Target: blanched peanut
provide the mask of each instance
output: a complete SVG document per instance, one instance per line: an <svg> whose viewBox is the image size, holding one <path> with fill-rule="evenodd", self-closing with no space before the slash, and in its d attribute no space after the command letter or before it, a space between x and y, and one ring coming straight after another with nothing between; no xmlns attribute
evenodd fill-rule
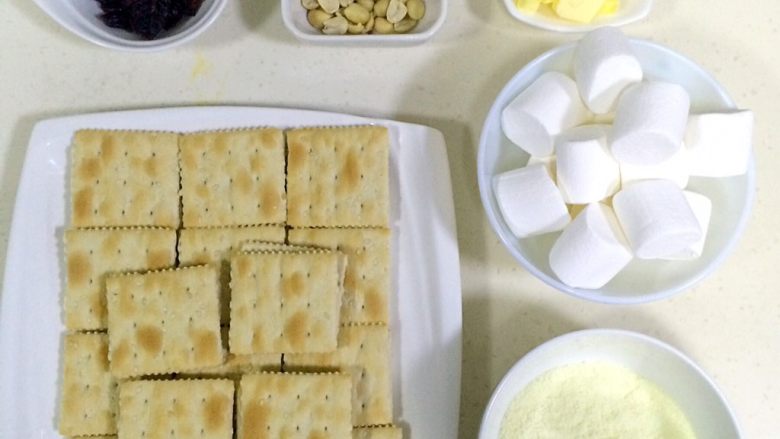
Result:
<svg viewBox="0 0 780 439"><path fill-rule="evenodd" d="M323 29L325 21L331 18L332 16L321 9L312 9L307 14L307 18L310 24L315 28L319 30Z"/></svg>
<svg viewBox="0 0 780 439"><path fill-rule="evenodd" d="M389 22L394 24L399 22L406 17L408 11L406 6L399 0L390 0L386 13L386 17Z"/></svg>
<svg viewBox="0 0 780 439"><path fill-rule="evenodd" d="M364 7L367 11L372 11L375 3L374 0L357 0L357 3Z"/></svg>
<svg viewBox="0 0 780 439"><path fill-rule="evenodd" d="M406 4L408 11L408 17L415 20L419 20L422 19L425 13L425 3L421 0L408 0Z"/></svg>
<svg viewBox="0 0 780 439"><path fill-rule="evenodd" d="M408 17L394 24L394 28L395 32L400 33L405 33L409 31L414 28L417 24L417 20L412 19Z"/></svg>
<svg viewBox="0 0 780 439"><path fill-rule="evenodd" d="M350 23L347 32L350 34L361 34L365 33L365 26L362 24L358 24Z"/></svg>
<svg viewBox="0 0 780 439"><path fill-rule="evenodd" d="M343 15L350 21L357 24L364 24L368 22L370 18L370 14L368 10L356 3L351 4L343 10Z"/></svg>
<svg viewBox="0 0 780 439"><path fill-rule="evenodd" d="M301 0L301 3L304 8L308 10L312 10L317 8L319 7L319 3L315 0Z"/></svg>
<svg viewBox="0 0 780 439"><path fill-rule="evenodd" d="M340 5L340 0L317 0L322 10L330 14L334 13L339 9Z"/></svg>
<svg viewBox="0 0 780 439"><path fill-rule="evenodd" d="M383 34L407 33L416 27L426 12L425 0L299 0L303 8L307 10L307 19L311 26L326 34L332 35Z"/></svg>
<svg viewBox="0 0 780 439"><path fill-rule="evenodd" d="M347 33L348 29L349 23L346 18L340 16L336 16L329 19L324 22L324 26L322 30L323 33L331 35L342 35Z"/></svg>
<svg viewBox="0 0 780 439"><path fill-rule="evenodd" d="M375 19L374 29L374 33L385 34L389 34L394 33L394 29L393 24L383 17L379 17Z"/></svg>
<svg viewBox="0 0 780 439"><path fill-rule="evenodd" d="M378 17L386 17L386 15L389 3L389 0L377 0L374 6L374 12L377 18Z"/></svg>

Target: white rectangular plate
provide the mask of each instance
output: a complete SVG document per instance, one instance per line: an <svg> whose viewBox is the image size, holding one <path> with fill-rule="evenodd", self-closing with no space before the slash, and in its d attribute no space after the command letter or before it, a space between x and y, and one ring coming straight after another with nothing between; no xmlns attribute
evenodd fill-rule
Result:
<svg viewBox="0 0 780 439"><path fill-rule="evenodd" d="M391 213L393 234L393 286L395 293L391 306L395 417L405 430L405 438L457 438L460 393L461 343L461 288L453 203L446 149L442 133L424 126L331 113L286 109L243 107L191 107L91 114L39 122L33 130L17 195L8 248L0 320L0 438L61 438L57 431L62 325L61 302L64 279L61 237L67 224L68 152L73 132L82 128L190 131L253 126L297 127L302 126L380 124L390 128Z"/></svg>

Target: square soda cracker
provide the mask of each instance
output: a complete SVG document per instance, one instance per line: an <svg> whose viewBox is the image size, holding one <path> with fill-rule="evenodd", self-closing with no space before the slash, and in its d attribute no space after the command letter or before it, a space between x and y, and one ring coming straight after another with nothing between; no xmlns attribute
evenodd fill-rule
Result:
<svg viewBox="0 0 780 439"><path fill-rule="evenodd" d="M117 385L109 370L107 335L102 333L73 333L64 336L64 348L61 404L59 418L59 433L68 436L111 434L116 434L117 396Z"/></svg>
<svg viewBox="0 0 780 439"><path fill-rule="evenodd" d="M101 229L74 229L65 231L64 236L67 277L64 301L65 327L76 330L105 329L107 325L107 316L105 286L105 276L109 273L163 268L174 265L176 254L176 230L161 228L103 228Z"/></svg>
<svg viewBox="0 0 780 439"><path fill-rule="evenodd" d="M231 261L231 319L229 339L230 352L239 355L270 353L330 352L336 350L339 327L339 312L343 290L343 275L346 258L339 252L319 251L320 252L292 253L264 252L235 254Z"/></svg>
<svg viewBox="0 0 780 439"><path fill-rule="evenodd" d="M120 407L119 423L119 439L232 439L233 425L232 426L235 386L234 381L221 379L208 379L206 380L148 380L122 382L119 391Z"/></svg>
<svg viewBox="0 0 780 439"><path fill-rule="evenodd" d="M229 284L230 276L229 260L231 253L241 247L241 243L251 240L259 240L283 243L286 236L285 227L280 225L262 225L258 226L218 227L183 229L180 233L178 246L179 260L180 264L185 265L213 263L220 265L220 280L221 284L220 297L220 312L221 322L226 324L229 320L230 292Z"/></svg>
<svg viewBox="0 0 780 439"><path fill-rule="evenodd" d="M378 126L358 126L354 127L313 128L296 129L287 132L288 155L287 174L288 204L288 224L294 227L377 226L387 227L389 219L389 138L387 128Z"/></svg>
<svg viewBox="0 0 780 439"><path fill-rule="evenodd" d="M187 371L193 369L221 365L224 361L220 332L218 294L218 269L214 264L151 272L108 276L107 281L109 352L112 373L119 378Z"/></svg>
<svg viewBox="0 0 780 439"><path fill-rule="evenodd" d="M111 226L161 226L177 228L179 224L179 189L178 134L163 132L117 131L98 130L82 130L75 133L72 144L71 195L71 224L76 227Z"/></svg>
<svg viewBox="0 0 780 439"><path fill-rule="evenodd" d="M352 425L378 425L392 423L392 391L390 369L390 344L389 331L387 325L348 325L342 327L339 334L338 349L335 353L321 354L284 354L285 371L311 371L338 370L349 373L352 377Z"/></svg>
<svg viewBox="0 0 780 439"><path fill-rule="evenodd" d="M262 373L244 375L239 383L238 394L238 416L237 421L238 439L266 439L293 438L342 439L351 437L350 406L351 381L349 376L340 374L308 374Z"/></svg>
<svg viewBox="0 0 780 439"><path fill-rule="evenodd" d="M319 229L290 229L289 234L289 243L323 246L336 249L345 253L348 258L344 284L344 296L342 300L341 323L363 322L367 323L380 322L386 323L389 319L390 283L390 231L386 229L354 229L350 228L330 229Z"/></svg>
<svg viewBox="0 0 780 439"><path fill-rule="evenodd" d="M254 224L280 224L286 222L286 212L284 138L282 131L275 128L264 128L187 134L183 136L181 142L181 177L184 227L194 227Z"/></svg>
<svg viewBox="0 0 780 439"><path fill-rule="evenodd" d="M374 426L358 427L353 430L353 439L402 439L402 428L390 425L381 425L379 426Z"/></svg>

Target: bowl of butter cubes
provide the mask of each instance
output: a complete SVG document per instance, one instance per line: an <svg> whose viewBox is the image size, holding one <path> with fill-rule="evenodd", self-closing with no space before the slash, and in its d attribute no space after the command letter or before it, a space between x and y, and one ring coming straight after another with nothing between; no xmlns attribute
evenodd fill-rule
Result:
<svg viewBox="0 0 780 439"><path fill-rule="evenodd" d="M610 304L637 304L663 299L686 290L714 271L730 255L747 223L755 190L755 169L752 148L753 112L739 108L709 73L677 52L652 42L627 38L618 28L604 26L585 35L580 41L550 50L520 70L501 91L484 122L478 156L478 176L481 199L492 227L513 257L532 274L554 288L583 299Z"/></svg>
<svg viewBox="0 0 780 439"><path fill-rule="evenodd" d="M623 26L644 19L649 13L652 8L653 0L503 0L507 10L512 17L526 24L539 28L551 31L569 33L586 32L604 26Z"/></svg>

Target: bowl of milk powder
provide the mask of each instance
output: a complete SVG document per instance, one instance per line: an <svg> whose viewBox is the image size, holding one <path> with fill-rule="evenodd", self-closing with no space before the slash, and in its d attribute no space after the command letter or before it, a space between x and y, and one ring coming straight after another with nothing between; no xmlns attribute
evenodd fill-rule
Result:
<svg viewBox="0 0 780 439"><path fill-rule="evenodd" d="M594 329L569 333L546 342L523 357L509 371L496 388L485 411L479 433L479 439L511 439L532 437L597 439L606 437L683 439L704 438L740 438L741 433L733 412L714 382L685 354L659 340L634 332L610 329Z"/></svg>

